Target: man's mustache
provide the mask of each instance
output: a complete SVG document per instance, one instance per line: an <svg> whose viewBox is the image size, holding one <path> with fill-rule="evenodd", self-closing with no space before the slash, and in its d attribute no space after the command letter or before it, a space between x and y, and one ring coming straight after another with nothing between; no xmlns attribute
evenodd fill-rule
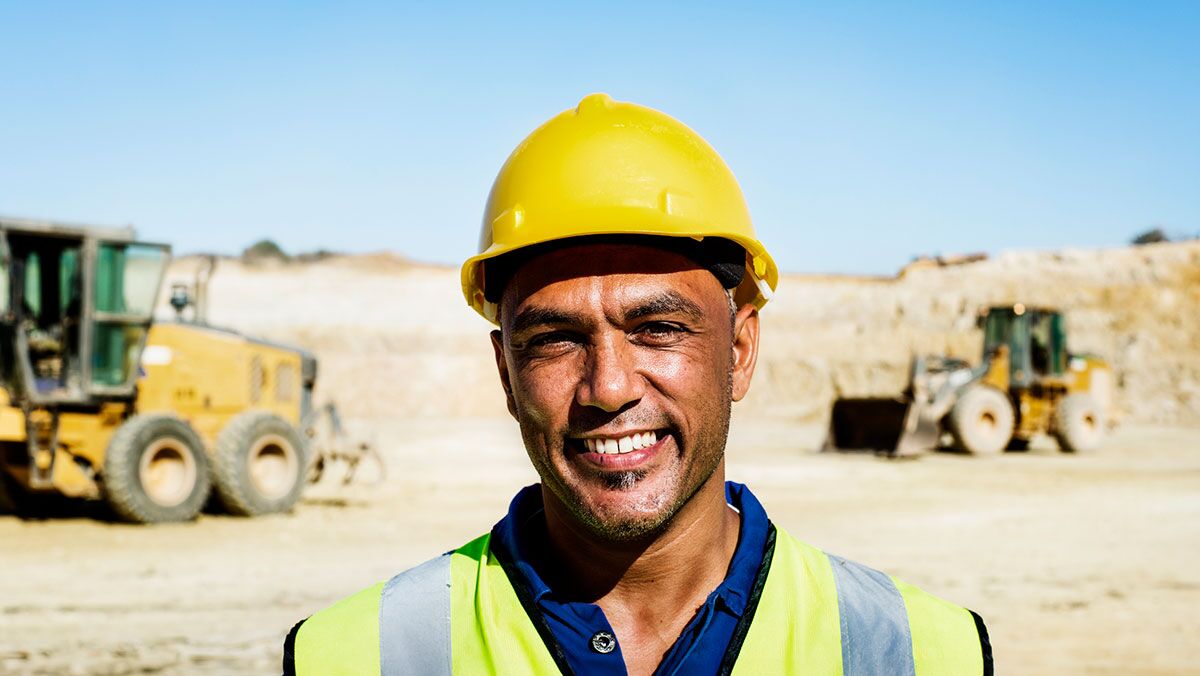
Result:
<svg viewBox="0 0 1200 676"><path fill-rule="evenodd" d="M568 413L567 436L577 436L592 433L601 428L609 428L623 430L647 430L674 429L675 426L668 416L659 412L631 409L610 413L595 409L579 408Z"/></svg>

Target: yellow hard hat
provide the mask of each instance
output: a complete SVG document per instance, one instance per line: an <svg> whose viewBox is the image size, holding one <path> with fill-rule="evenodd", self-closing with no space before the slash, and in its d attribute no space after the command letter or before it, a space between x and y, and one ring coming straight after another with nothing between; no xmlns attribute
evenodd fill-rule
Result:
<svg viewBox="0 0 1200 676"><path fill-rule="evenodd" d="M590 94L575 109L564 111L535 130L515 149L496 176L484 213L478 253L463 264L461 275L463 291L469 305L494 324L497 320L497 306L485 296L485 261L529 246L575 237L601 235L643 235L731 240L745 250L746 275L734 298L762 308L777 286L779 270L761 242L756 238L745 200L735 177L716 151L696 133L665 113L631 103L613 101L607 94Z"/></svg>

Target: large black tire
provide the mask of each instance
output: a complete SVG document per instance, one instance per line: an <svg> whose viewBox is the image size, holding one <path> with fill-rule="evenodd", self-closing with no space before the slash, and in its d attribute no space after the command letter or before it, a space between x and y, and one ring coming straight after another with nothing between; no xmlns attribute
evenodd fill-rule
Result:
<svg viewBox="0 0 1200 676"><path fill-rule="evenodd" d="M957 447L974 455L996 455L1003 452L1013 435L1015 416L1011 402L1006 395L993 387L978 384L970 387L961 395L949 414L948 424Z"/></svg>
<svg viewBox="0 0 1200 676"><path fill-rule="evenodd" d="M307 445L296 427L278 415L262 411L247 411L232 419L219 435L214 448L214 475L216 495L226 511L235 515L250 516L289 511L298 500L306 482L307 470Z"/></svg>
<svg viewBox="0 0 1200 676"><path fill-rule="evenodd" d="M1053 433L1061 449L1066 452L1085 452L1092 451L1100 445L1104 435L1105 423L1103 412L1098 403L1091 395L1084 393L1069 394L1058 402L1053 415Z"/></svg>
<svg viewBox="0 0 1200 676"><path fill-rule="evenodd" d="M207 499L211 488L208 459L201 439L187 422L172 415L160 414L134 415L119 427L110 440L105 457L102 480L106 500L118 517L124 520L139 523L153 523L187 521L196 518Z"/></svg>

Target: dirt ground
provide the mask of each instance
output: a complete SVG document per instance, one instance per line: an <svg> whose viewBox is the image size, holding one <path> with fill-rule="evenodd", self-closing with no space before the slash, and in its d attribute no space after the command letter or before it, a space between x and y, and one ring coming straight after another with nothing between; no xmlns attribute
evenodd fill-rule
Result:
<svg viewBox="0 0 1200 676"><path fill-rule="evenodd" d="M987 619L1002 674L1200 674L1194 642L1200 631L1200 429L1124 427L1105 448L1086 456L1059 455L1051 443L990 461L944 453L899 463L870 456L815 454L819 430L785 423L739 422L735 413L728 475L751 486L777 523L817 546L883 569L976 610ZM327 483L316 487L293 514L255 520L207 515L195 523L152 527L112 524L88 515L33 522L0 516L0 674L212 674L277 673L282 639L291 624L342 596L458 545L491 527L520 485L534 481L512 423L504 419L453 419L375 426L392 470L384 485L346 490Z"/></svg>

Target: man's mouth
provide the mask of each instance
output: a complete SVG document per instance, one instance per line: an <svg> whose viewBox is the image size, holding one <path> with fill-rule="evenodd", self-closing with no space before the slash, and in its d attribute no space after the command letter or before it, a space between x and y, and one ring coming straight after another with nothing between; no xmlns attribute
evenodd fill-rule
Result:
<svg viewBox="0 0 1200 676"><path fill-rule="evenodd" d="M578 458L595 468L604 471L633 471L645 467L673 437L672 433L666 429L659 430L627 431L606 435L591 434L587 436L571 437L567 439L568 448L575 450Z"/></svg>
<svg viewBox="0 0 1200 676"><path fill-rule="evenodd" d="M624 454L652 446L656 444L658 440L657 432L652 430L647 432L637 432L617 437L608 437L586 438L582 440L588 452L604 454Z"/></svg>

